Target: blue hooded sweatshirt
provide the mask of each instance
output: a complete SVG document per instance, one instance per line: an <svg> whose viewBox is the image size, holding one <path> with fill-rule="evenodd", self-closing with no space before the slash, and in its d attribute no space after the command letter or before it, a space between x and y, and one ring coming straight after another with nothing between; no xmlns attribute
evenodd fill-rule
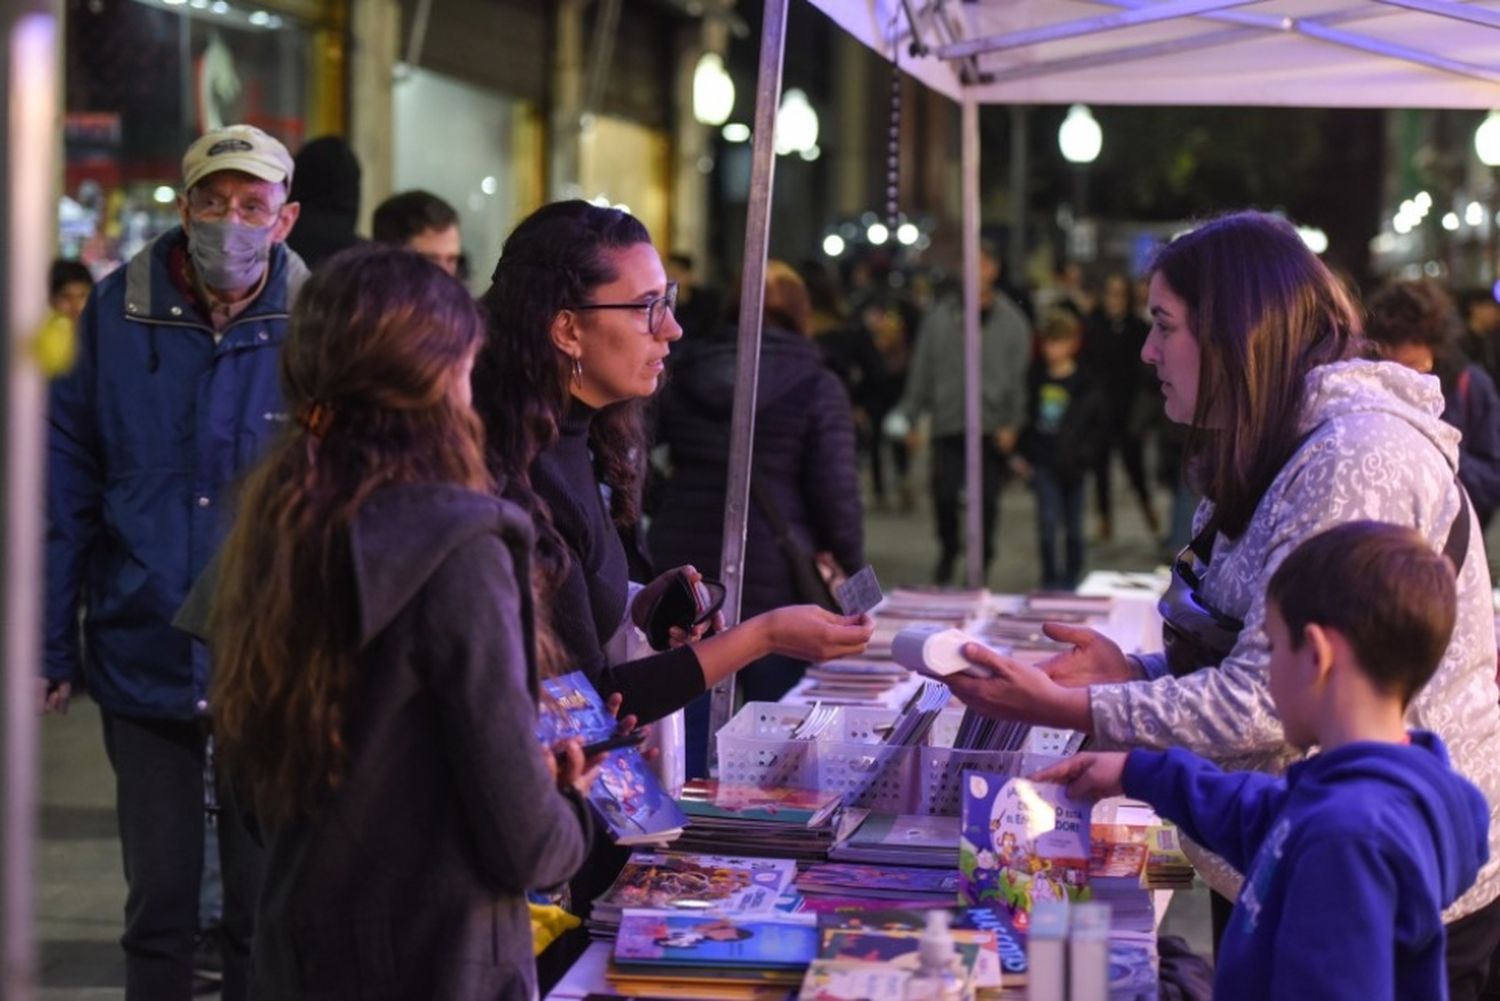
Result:
<svg viewBox="0 0 1500 1001"><path fill-rule="evenodd" d="M1253 772L1226 772L1187 751L1131 751L1124 769L1124 792L1150 803L1193 839L1248 875L1219 948L1214 995L1218 1001L1295 998L1434 1001L1448 998L1442 910L1468 888L1488 856L1488 807L1480 791L1450 768L1446 747L1434 733L1413 730L1410 745L1369 742L1349 744L1299 762L1279 778Z"/></svg>

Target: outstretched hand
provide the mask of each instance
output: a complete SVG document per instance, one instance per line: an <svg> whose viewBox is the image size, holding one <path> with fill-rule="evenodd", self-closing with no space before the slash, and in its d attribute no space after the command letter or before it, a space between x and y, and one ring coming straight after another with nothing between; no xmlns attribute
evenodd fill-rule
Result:
<svg viewBox="0 0 1500 1001"><path fill-rule="evenodd" d="M1074 649L1059 654L1037 665L1050 679L1065 687L1076 687L1094 684L1139 680L1142 676L1137 666L1126 657L1117 644L1093 629L1056 623L1045 623L1042 628L1045 635L1054 640L1073 645Z"/></svg>
<svg viewBox="0 0 1500 1001"><path fill-rule="evenodd" d="M863 652L873 632L874 622L868 615L846 616L831 612L815 605L798 605L783 607L764 613L767 636L774 652L787 656L816 663L857 655Z"/></svg>
<svg viewBox="0 0 1500 1001"><path fill-rule="evenodd" d="M1127 755L1121 752L1082 752L1030 776L1032 780L1065 784L1069 796L1076 800L1092 801L1109 797L1123 795L1123 770Z"/></svg>
<svg viewBox="0 0 1500 1001"><path fill-rule="evenodd" d="M1047 726L1062 727L1086 732L1092 729L1087 689L1063 687L1051 679L1041 668L1024 664L975 643L967 643L960 651L968 661L987 670L988 676L976 677L965 674L948 675L944 680L964 704L982 715Z"/></svg>

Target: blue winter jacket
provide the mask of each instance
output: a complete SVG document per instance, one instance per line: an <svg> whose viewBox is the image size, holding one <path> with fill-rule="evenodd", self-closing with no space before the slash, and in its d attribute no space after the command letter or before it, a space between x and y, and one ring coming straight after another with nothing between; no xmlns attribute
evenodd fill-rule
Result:
<svg viewBox="0 0 1500 1001"><path fill-rule="evenodd" d="M221 505L232 482L255 462L286 419L279 382L279 348L285 336L289 304L308 273L300 258L280 244L273 246L268 279L259 297L223 330L219 342L199 310L169 279L170 255L187 240L181 227L165 233L96 287L79 322L77 365L53 384L50 399L45 674L50 682L76 682L80 673L79 608L84 608L83 636L89 689L106 711L127 715L187 719L206 711L209 676L206 648L169 624L192 582L205 567L229 525Z"/></svg>
<svg viewBox="0 0 1500 1001"><path fill-rule="evenodd" d="M1296 763L1280 778L1254 772L1227 772L1180 748L1164 752L1131 751L1124 769L1124 792L1149 802L1193 839L1247 874L1220 945L1214 987L1216 1001L1253 1001L1302 998L1330 1001L1440 1001L1448 996L1442 911L1468 889L1488 855L1489 807L1479 789L1452 769L1444 743L1429 731L1412 730L1410 744L1353 742Z"/></svg>

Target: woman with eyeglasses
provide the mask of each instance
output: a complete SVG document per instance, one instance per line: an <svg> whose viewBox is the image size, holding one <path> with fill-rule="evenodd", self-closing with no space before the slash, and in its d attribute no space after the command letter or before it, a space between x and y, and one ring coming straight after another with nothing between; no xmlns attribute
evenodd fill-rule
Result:
<svg viewBox="0 0 1500 1001"><path fill-rule="evenodd" d="M632 596L624 535L634 538L647 451L641 409L661 384L667 356L682 333L671 311L676 296L644 226L630 214L576 200L546 205L524 220L507 239L484 302L489 311L491 335L475 369L475 404L487 427L491 468L520 486L515 499L530 506L539 527L539 553L552 602L552 622L571 667L585 671L601 693L623 695L622 711L648 723L678 709L747 664L774 653L813 662L862 652L874 625L807 605L778 608L708 636L703 622L687 633L680 623L664 628L652 615L681 579L694 586L702 577L692 566L669 571ZM671 634L675 648L633 661L611 663L605 647L628 619L657 635Z"/></svg>
<svg viewBox="0 0 1500 1001"><path fill-rule="evenodd" d="M1460 436L1440 419L1444 401L1438 381L1391 362L1368 361L1358 310L1348 292L1283 219L1246 211L1208 222L1164 247L1153 266L1148 299L1152 324L1141 358L1156 369L1168 419L1188 426L1188 466L1206 499L1197 512L1194 541L1175 562L1172 585L1162 602L1166 654L1130 656L1091 630L1048 626L1048 634L1076 648L1034 669L971 645L965 655L991 670L993 677L949 679L957 695L982 713L1086 731L1108 747L1186 748L1231 768L1280 771L1293 759L1269 695L1265 595L1270 576L1297 544L1339 523L1371 518L1414 527L1458 565L1459 609L1452 642L1435 676L1409 706L1408 724L1436 732L1451 749L1453 766L1483 790L1494 811L1500 804L1500 715L1495 680L1496 643L1491 585L1483 539L1457 475ZM1500 816L1491 815L1489 864L1448 913L1448 963L1452 998L1478 998L1500 936ZM1227 896L1238 891L1238 875L1209 866L1208 881Z"/></svg>
<svg viewBox="0 0 1500 1001"><path fill-rule="evenodd" d="M826 596L826 588L808 572L817 558L846 575L857 571L863 563L863 521L851 404L840 378L823 364L821 353L811 334L812 306L805 283L789 265L772 259L766 266L760 377L758 382L751 501L745 554L743 607L747 615ZM660 398L656 444L665 447L669 473L650 532L651 552L667 564L718 565L720 558L738 352L736 329L727 326L687 343ZM747 700L777 701L799 681L808 663L802 659L774 654L749 666L739 678ZM707 699L699 699L689 707L686 736L688 775L706 775ZM810 585L824 593L802 593Z"/></svg>

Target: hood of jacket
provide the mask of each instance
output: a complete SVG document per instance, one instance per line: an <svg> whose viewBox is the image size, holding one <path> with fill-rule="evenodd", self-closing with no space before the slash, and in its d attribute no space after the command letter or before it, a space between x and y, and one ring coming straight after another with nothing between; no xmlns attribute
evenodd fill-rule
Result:
<svg viewBox="0 0 1500 1001"><path fill-rule="evenodd" d="M533 527L519 508L496 497L448 484L403 484L380 489L367 500L356 515L351 532L351 548L358 599L360 631L359 644L362 650L390 624L453 551L486 534L496 534L511 548L518 581L530 582L529 556L533 539ZM529 586L521 586L523 605L528 604Z"/></svg>
<svg viewBox="0 0 1500 1001"><path fill-rule="evenodd" d="M1388 836L1428 839L1436 846L1440 871L1435 874L1442 906L1447 907L1472 884L1481 866L1488 860L1489 806L1481 791L1452 769L1445 744L1434 733L1413 729L1410 746L1373 742L1354 743L1318 754L1289 768L1288 784L1297 787L1298 793L1328 791L1331 796L1355 783L1389 785L1396 795L1407 797L1415 806L1421 829L1401 831L1394 822L1381 824Z"/></svg>
<svg viewBox="0 0 1500 1001"><path fill-rule="evenodd" d="M727 418L732 412L737 362L737 331L730 326L713 336L686 343L671 366L670 387L698 409ZM813 339L776 327L764 326L762 336L761 359L756 398L756 410L760 411L797 389L815 372L822 368L822 355Z"/></svg>
<svg viewBox="0 0 1500 1001"><path fill-rule="evenodd" d="M357 219L361 193L361 168L352 150L345 141L337 137L325 136L308 142L297 154L289 200L299 202L304 215L310 211L348 219L352 231Z"/></svg>
<svg viewBox="0 0 1500 1001"><path fill-rule="evenodd" d="M1409 424L1437 447L1451 468L1457 470L1461 433L1441 419L1444 403L1440 382L1436 376L1421 374L1394 362L1353 360L1320 366L1308 374L1306 384L1307 392L1300 429L1304 435L1314 434L1334 421L1378 421L1394 418Z"/></svg>

